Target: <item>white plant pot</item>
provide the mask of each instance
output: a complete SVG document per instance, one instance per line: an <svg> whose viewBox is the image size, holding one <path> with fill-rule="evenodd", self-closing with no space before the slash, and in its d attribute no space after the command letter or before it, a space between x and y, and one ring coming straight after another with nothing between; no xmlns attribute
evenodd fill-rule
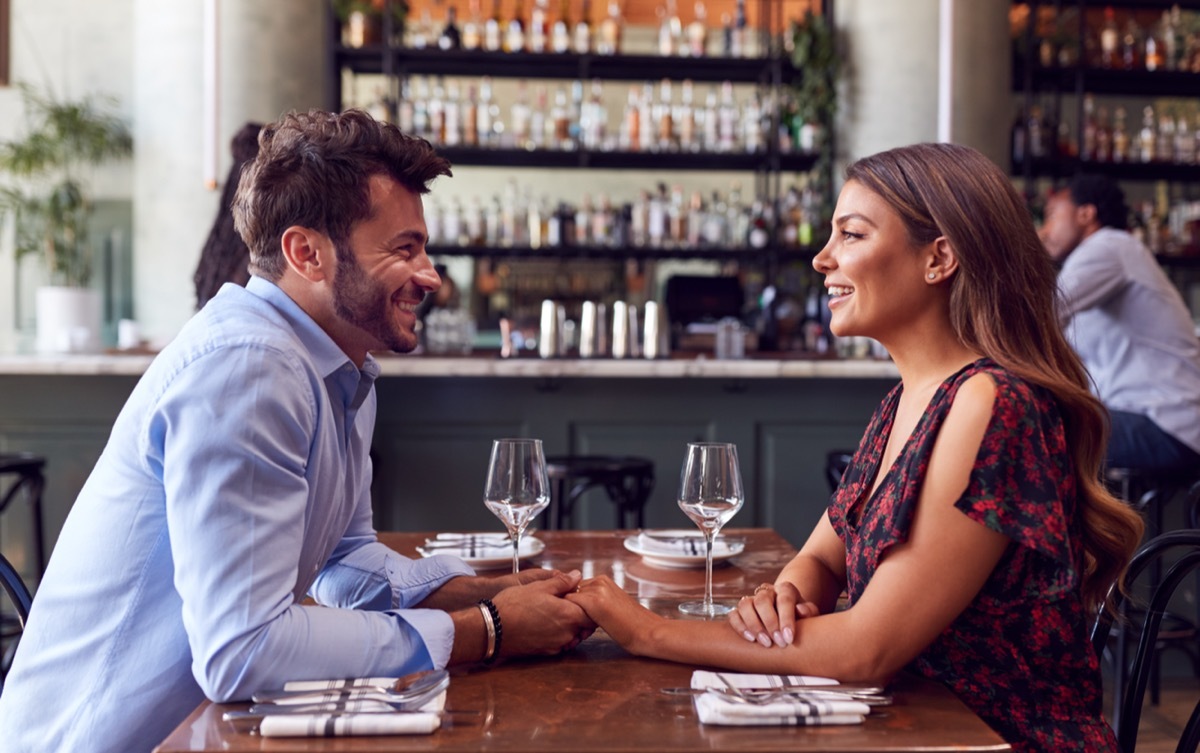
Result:
<svg viewBox="0 0 1200 753"><path fill-rule="evenodd" d="M36 290L36 350L41 353L95 353L101 351L102 305L99 291L84 288L48 286Z"/></svg>

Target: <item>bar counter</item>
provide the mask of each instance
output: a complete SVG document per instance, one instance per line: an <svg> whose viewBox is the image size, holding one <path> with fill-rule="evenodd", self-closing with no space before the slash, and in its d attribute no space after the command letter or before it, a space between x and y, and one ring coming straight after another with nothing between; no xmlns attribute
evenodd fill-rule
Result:
<svg viewBox="0 0 1200 753"><path fill-rule="evenodd" d="M803 542L827 504L826 452L855 447L873 411L899 377L891 362L757 358L725 361L708 358L601 360L473 357L382 356L375 438L373 492L379 531L486 529L500 525L482 505L481 495L491 440L504 435L543 438L547 455L596 454L642 456L655 462L657 484L646 508L646 526L691 527L675 503L677 479L687 441L733 441L738 447L748 500L733 525L772 527L795 545ZM150 354L52 356L30 355L0 356L0 451L30 451L48 458L44 511L47 552L51 549L72 502L102 450L121 407L154 356ZM614 528L616 519L603 489L582 496L572 526L585 529ZM22 521L14 520L0 531L0 543L7 553L21 547Z"/></svg>

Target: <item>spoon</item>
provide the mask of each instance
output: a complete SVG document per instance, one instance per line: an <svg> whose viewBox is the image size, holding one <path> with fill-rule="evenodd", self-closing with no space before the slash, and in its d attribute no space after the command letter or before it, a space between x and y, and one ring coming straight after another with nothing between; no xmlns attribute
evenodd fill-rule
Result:
<svg viewBox="0 0 1200 753"><path fill-rule="evenodd" d="M257 703L314 703L357 700L367 697L381 700L402 702L425 694L433 688L435 694L448 686L450 678L448 672L443 669L416 673L400 678L390 685L363 685L323 690L287 690L263 691L253 694L252 700Z"/></svg>

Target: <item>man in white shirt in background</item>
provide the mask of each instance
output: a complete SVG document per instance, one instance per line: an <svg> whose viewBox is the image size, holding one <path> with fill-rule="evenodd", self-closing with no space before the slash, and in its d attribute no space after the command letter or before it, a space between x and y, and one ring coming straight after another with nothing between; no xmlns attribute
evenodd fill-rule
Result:
<svg viewBox="0 0 1200 753"><path fill-rule="evenodd" d="M1080 175L1051 196L1040 236L1050 256L1060 264L1060 320L1093 380L1094 391L1111 412L1111 429L1107 465L1149 470L1200 470L1200 342L1195 333L1195 324L1181 296L1147 248L1127 230L1128 211L1122 191L1114 181L1104 176Z"/></svg>

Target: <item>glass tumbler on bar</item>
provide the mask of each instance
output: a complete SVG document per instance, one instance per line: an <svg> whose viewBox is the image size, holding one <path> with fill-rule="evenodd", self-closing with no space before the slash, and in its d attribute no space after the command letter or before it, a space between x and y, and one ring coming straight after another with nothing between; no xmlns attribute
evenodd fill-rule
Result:
<svg viewBox="0 0 1200 753"><path fill-rule="evenodd" d="M504 438L493 441L484 494L484 502L487 508L504 523L513 542L513 573L519 572L519 553L521 536L532 519L548 505L550 500L549 485L541 440L520 438Z"/></svg>
<svg viewBox="0 0 1200 753"><path fill-rule="evenodd" d="M714 603L712 595L713 544L719 531L743 505L744 494L736 446L730 443L689 443L681 475L678 506L700 529L704 536L706 546L705 593L703 602L687 602L680 604L679 609L683 613L708 617L721 616L733 610L732 606Z"/></svg>

